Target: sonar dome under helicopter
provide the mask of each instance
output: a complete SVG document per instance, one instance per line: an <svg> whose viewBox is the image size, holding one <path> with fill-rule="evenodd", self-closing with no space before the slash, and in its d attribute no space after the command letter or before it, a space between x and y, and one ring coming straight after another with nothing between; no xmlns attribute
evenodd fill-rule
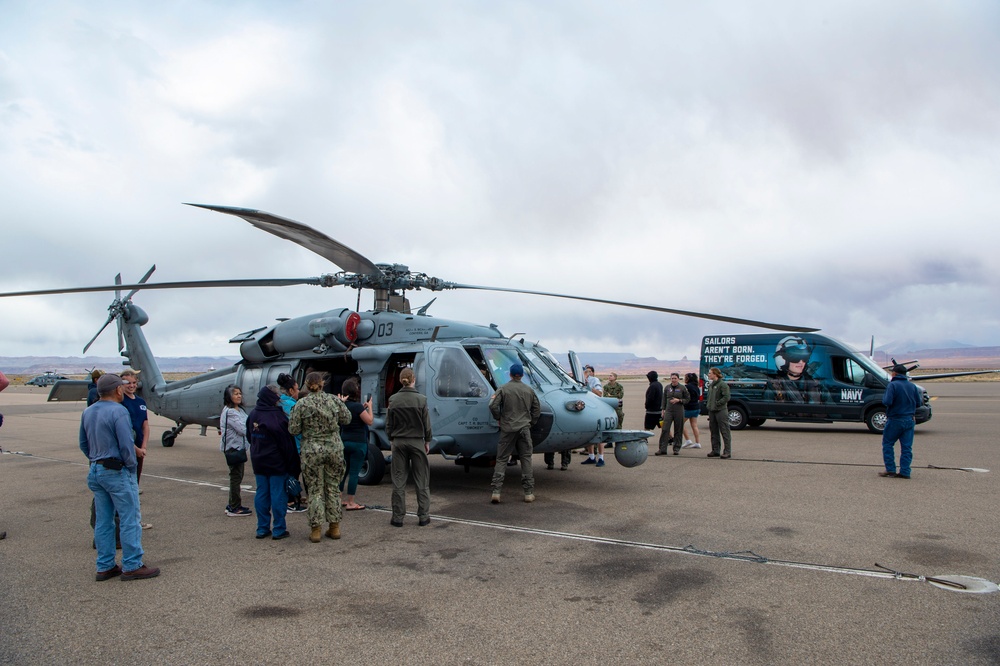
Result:
<svg viewBox="0 0 1000 666"><path fill-rule="evenodd" d="M307 248L342 268L341 272L308 278L219 280L149 283L155 265L136 283L99 286L3 293L0 297L115 291L105 324L84 349L84 353L110 323L116 323L120 352L128 365L142 373L141 394L151 411L174 421L176 426L162 434L162 445L170 447L185 426L218 427L224 387L235 383L252 402L261 387L275 383L280 373L290 374L302 385L308 371L327 372L326 391L338 394L345 379L360 377L362 395L372 395L374 421L370 428L369 451L360 482L378 484L385 472L384 452L391 448L384 429L388 398L400 388L399 374L407 366L415 372L418 390L426 395L434 434L429 450L466 467L494 463L500 431L487 406L491 394L509 380L509 367L519 362L525 370L524 381L537 393L543 413L531 433L535 453L556 452L599 443L613 444L616 460L626 468L642 464L647 456L648 431L621 429L616 414L617 399L597 397L585 387L576 355L570 352L571 374L566 372L547 349L518 336L506 336L494 325L486 326L433 317L427 313L433 301L411 313L405 291L463 289L518 293L616 305L786 331L808 332L816 329L617 301L545 292L453 283L413 272L400 264L375 264L352 249L303 224L261 211L223 206L191 204L242 218L256 227ZM166 383L141 328L150 318L132 299L139 290L250 286L287 286L303 284L350 287L374 292L374 309L361 312L345 307L304 315L237 334L229 342L238 343L242 359L232 366L176 382Z"/></svg>

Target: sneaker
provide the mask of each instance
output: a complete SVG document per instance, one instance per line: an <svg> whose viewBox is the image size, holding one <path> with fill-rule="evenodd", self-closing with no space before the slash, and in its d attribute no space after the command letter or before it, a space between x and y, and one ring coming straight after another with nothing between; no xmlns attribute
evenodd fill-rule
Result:
<svg viewBox="0 0 1000 666"><path fill-rule="evenodd" d="M686 440L682 446L681 448L692 448L694 444L691 440Z"/></svg>
<svg viewBox="0 0 1000 666"><path fill-rule="evenodd" d="M581 464L596 464L597 460L596 459L591 457L586 460L582 461Z"/></svg>
<svg viewBox="0 0 1000 666"><path fill-rule="evenodd" d="M596 463L596 467L601 467L605 466L605 461L603 458L599 458Z"/></svg>
<svg viewBox="0 0 1000 666"><path fill-rule="evenodd" d="M255 534L255 538L258 539L264 539L270 536L271 536L271 531L267 530L269 531L258 532Z"/></svg>
<svg viewBox="0 0 1000 666"><path fill-rule="evenodd" d="M275 534L271 536L272 540L280 540L288 538L291 534L287 531L284 532L279 534Z"/></svg>
<svg viewBox="0 0 1000 666"><path fill-rule="evenodd" d="M549 470L554 470L555 468L554 464L553 463L549 463L546 465L546 469Z"/></svg>
<svg viewBox="0 0 1000 666"><path fill-rule="evenodd" d="M248 516L252 515L252 511L248 508L242 506L235 509L230 508L232 507L227 507L226 514L228 516L234 517L235 516Z"/></svg>
<svg viewBox="0 0 1000 666"><path fill-rule="evenodd" d="M560 466L560 471L568 471L569 467L568 465L564 464Z"/></svg>
<svg viewBox="0 0 1000 666"><path fill-rule="evenodd" d="M141 527L141 529L146 530L150 529L154 526L150 523L140 523Z"/></svg>
<svg viewBox="0 0 1000 666"><path fill-rule="evenodd" d="M692 444L691 442L691 448L699 449L702 448L701 444L697 442L693 442Z"/></svg>
<svg viewBox="0 0 1000 666"><path fill-rule="evenodd" d="M500 492L496 491L491 494L491 503L494 504L499 504L501 500L501 496Z"/></svg>
<svg viewBox="0 0 1000 666"><path fill-rule="evenodd" d="M298 503L290 505L287 510L290 513L297 513L306 512L307 509L303 504Z"/></svg>
<svg viewBox="0 0 1000 666"><path fill-rule="evenodd" d="M96 574L96 582L105 581L122 574L121 568L117 565L108 570L104 571L98 571Z"/></svg>
<svg viewBox="0 0 1000 666"><path fill-rule="evenodd" d="M125 581L143 579L147 579L157 577L160 573L160 569L155 567L151 567L144 565L141 567L131 571L121 571L121 580Z"/></svg>
<svg viewBox="0 0 1000 666"><path fill-rule="evenodd" d="M532 494L526 494L524 497L524 502L527 503L531 503L535 501L535 496Z"/></svg>

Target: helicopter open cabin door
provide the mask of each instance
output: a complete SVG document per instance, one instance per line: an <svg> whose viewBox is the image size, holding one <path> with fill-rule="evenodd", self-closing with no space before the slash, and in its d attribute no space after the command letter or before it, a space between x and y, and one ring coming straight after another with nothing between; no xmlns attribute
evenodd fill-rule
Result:
<svg viewBox="0 0 1000 666"><path fill-rule="evenodd" d="M468 455L470 449L479 448L484 454L491 451L495 452L498 433L498 425L489 412L489 400L494 390L464 347L456 343L427 343L426 347L427 370L426 389L435 438L448 438L457 437L464 442L464 453ZM443 450L449 454L459 454L457 447L455 451ZM469 446L470 439L474 445Z"/></svg>

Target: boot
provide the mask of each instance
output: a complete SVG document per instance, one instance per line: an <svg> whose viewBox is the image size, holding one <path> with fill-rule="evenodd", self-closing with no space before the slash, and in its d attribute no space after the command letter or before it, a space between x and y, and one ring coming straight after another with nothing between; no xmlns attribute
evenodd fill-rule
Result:
<svg viewBox="0 0 1000 666"><path fill-rule="evenodd" d="M326 533L327 536L332 539L341 539L340 522L332 522L329 524L329 528ZM319 539L317 535L317 542ZM317 532L319 528L316 528Z"/></svg>
<svg viewBox="0 0 1000 666"><path fill-rule="evenodd" d="M321 539L321 526L317 525L311 528L310 541L314 543L319 543Z"/></svg>

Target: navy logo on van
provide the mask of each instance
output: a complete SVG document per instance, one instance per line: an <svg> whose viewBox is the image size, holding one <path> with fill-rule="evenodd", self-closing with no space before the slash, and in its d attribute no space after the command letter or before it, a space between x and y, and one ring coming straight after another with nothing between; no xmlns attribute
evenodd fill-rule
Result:
<svg viewBox="0 0 1000 666"><path fill-rule="evenodd" d="M841 389L841 402L863 402L863 389Z"/></svg>

